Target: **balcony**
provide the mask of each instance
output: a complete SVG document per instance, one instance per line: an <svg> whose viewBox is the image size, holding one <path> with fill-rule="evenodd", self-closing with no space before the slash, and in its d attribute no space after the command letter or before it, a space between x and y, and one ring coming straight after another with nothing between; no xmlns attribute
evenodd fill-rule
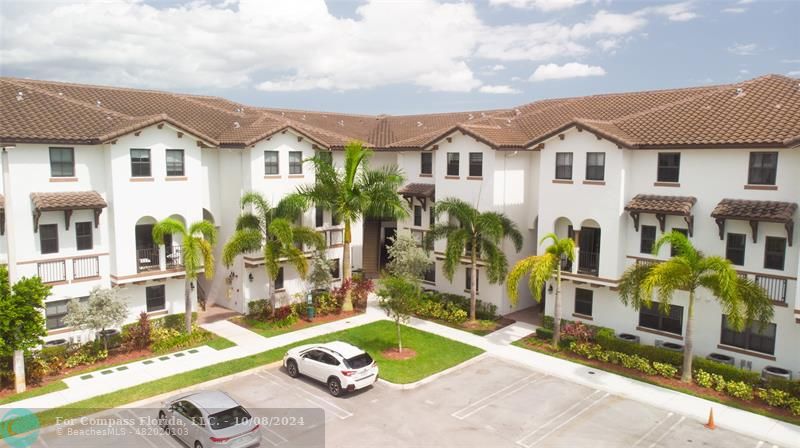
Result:
<svg viewBox="0 0 800 448"><path fill-rule="evenodd" d="M136 252L137 272L142 273L140 272L156 271L160 270L160 253L159 248L152 247L152 248L137 249Z"/></svg>
<svg viewBox="0 0 800 448"><path fill-rule="evenodd" d="M90 257L81 257L72 259L73 271L73 279L86 279L99 277L99 258L95 255Z"/></svg>
<svg viewBox="0 0 800 448"><path fill-rule="evenodd" d="M166 269L172 269L182 267L183 263L182 254L182 246L176 245L165 247L166 251Z"/></svg>
<svg viewBox="0 0 800 448"><path fill-rule="evenodd" d="M580 250L579 252L578 273L596 276L599 274L599 264L600 254L599 252L595 252Z"/></svg>
<svg viewBox="0 0 800 448"><path fill-rule="evenodd" d="M762 275L755 275L754 281L766 291L770 299L774 302L782 304L786 302L787 285L788 281L786 278L780 278Z"/></svg>
<svg viewBox="0 0 800 448"><path fill-rule="evenodd" d="M100 276L100 262L98 254L89 256L71 257L36 262L36 275L40 278L43 283L52 285L84 280L98 279ZM20 263L24 265L28 263Z"/></svg>
<svg viewBox="0 0 800 448"><path fill-rule="evenodd" d="M66 268L66 261L62 259L59 260L47 261L37 263L37 271L39 277L43 283L48 284L66 282L67 277Z"/></svg>

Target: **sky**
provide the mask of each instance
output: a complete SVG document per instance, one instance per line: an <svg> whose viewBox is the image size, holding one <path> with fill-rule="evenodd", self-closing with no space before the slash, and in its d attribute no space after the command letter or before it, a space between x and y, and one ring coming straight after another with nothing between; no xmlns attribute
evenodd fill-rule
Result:
<svg viewBox="0 0 800 448"><path fill-rule="evenodd" d="M483 0L471 1L419 0L220 0L216 1L142 0L43 1L0 0L0 75L6 76L164 90L226 97L247 105L371 114L406 114L507 108L545 98L731 83L773 72L800 78L800 38L797 33L800 0L625 1L621 0Z"/></svg>

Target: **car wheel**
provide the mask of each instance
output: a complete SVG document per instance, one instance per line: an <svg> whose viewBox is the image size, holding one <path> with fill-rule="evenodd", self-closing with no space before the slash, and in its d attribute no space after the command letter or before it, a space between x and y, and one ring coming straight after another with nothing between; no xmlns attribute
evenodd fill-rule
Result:
<svg viewBox="0 0 800 448"><path fill-rule="evenodd" d="M295 378L299 376L299 372L297 362L291 359L287 361L286 368L289 376L293 378Z"/></svg>
<svg viewBox="0 0 800 448"><path fill-rule="evenodd" d="M328 384L328 389L330 394L335 397L339 397L343 391L340 382L338 378L333 377L328 380L327 386Z"/></svg>
<svg viewBox="0 0 800 448"><path fill-rule="evenodd" d="M163 412L159 412L158 419L160 425L165 432L168 431L169 427L167 423L167 419L164 412L162 411Z"/></svg>

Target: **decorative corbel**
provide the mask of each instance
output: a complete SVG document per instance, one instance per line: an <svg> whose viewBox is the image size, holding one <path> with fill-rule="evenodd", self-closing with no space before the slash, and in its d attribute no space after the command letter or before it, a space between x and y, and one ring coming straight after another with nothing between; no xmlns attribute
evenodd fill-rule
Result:
<svg viewBox="0 0 800 448"><path fill-rule="evenodd" d="M93 210L94 212L94 220L95 228L97 228L99 227L100 217L101 212L102 214L102 209L98 208Z"/></svg>
<svg viewBox="0 0 800 448"><path fill-rule="evenodd" d="M655 215L659 225L660 229L662 233L665 232L665 227L666 215L664 214L658 213Z"/></svg>
<svg viewBox="0 0 800 448"><path fill-rule="evenodd" d="M423 197L417 199L420 201L422 208L423 211L427 210L427 198Z"/></svg>
<svg viewBox="0 0 800 448"><path fill-rule="evenodd" d="M793 236L794 224L793 220L789 220L784 224L787 234L787 238L788 246L791 247L792 245Z"/></svg>
<svg viewBox="0 0 800 448"><path fill-rule="evenodd" d="M164 125L163 121L161 124L160 122L157 126L158 129L162 129Z"/></svg>
<svg viewBox="0 0 800 448"><path fill-rule="evenodd" d="M4 209L0 209L0 236L4 235L5 233L5 213Z"/></svg>
<svg viewBox="0 0 800 448"><path fill-rule="evenodd" d="M629 213L633 220L634 224L635 231L639 232L639 220L640 216L639 212L634 211L630 211Z"/></svg>
<svg viewBox="0 0 800 448"><path fill-rule="evenodd" d="M73 211L70 209L66 209L68 210L64 210L65 224L66 231L67 230L69 230L72 213Z"/></svg>
<svg viewBox="0 0 800 448"><path fill-rule="evenodd" d="M33 213L33 217L34 233L38 233L39 220L41 215L41 211L39 209L35 209Z"/></svg>
<svg viewBox="0 0 800 448"><path fill-rule="evenodd" d="M184 134L183 132L177 131L177 138L182 138Z"/></svg>
<svg viewBox="0 0 800 448"><path fill-rule="evenodd" d="M752 220L750 221L749 221L752 232L752 237L753 243L757 243L758 227L758 221Z"/></svg>
<svg viewBox="0 0 800 448"><path fill-rule="evenodd" d="M719 232L719 236L720 240L724 240L725 228L725 221L727 221L723 218L716 218L715 221L717 223Z"/></svg>
<svg viewBox="0 0 800 448"><path fill-rule="evenodd" d="M684 216L684 220L687 224L689 237L693 237L693 230L694 218L691 214L687 216Z"/></svg>

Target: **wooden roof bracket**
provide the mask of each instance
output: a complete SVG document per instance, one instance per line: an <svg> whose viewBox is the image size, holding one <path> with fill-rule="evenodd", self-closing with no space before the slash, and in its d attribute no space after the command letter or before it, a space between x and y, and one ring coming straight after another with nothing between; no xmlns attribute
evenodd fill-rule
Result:
<svg viewBox="0 0 800 448"><path fill-rule="evenodd" d="M758 227L758 221L754 220L750 220L749 222L752 232L752 237L753 243L757 243Z"/></svg>
<svg viewBox="0 0 800 448"><path fill-rule="evenodd" d="M41 211L37 209L34 209L33 216L34 233L38 233L39 220L41 216Z"/></svg>
<svg viewBox="0 0 800 448"><path fill-rule="evenodd" d="M639 212L634 211L630 211L629 213L633 220L634 224L635 231L639 232L639 220L640 216Z"/></svg>
<svg viewBox="0 0 800 448"><path fill-rule="evenodd" d="M71 209L65 209L64 212L65 222L65 226L66 230L69 230L71 218L73 210Z"/></svg>
<svg viewBox="0 0 800 448"><path fill-rule="evenodd" d="M4 235L5 233L5 213L4 209L0 209L0 236Z"/></svg>
<svg viewBox="0 0 800 448"><path fill-rule="evenodd" d="M794 223L791 219L785 223L784 224L785 228L787 232L787 238L788 246L790 247L792 246Z"/></svg>
<svg viewBox="0 0 800 448"><path fill-rule="evenodd" d="M693 237L693 230L694 218L692 214L691 214L684 216L684 220L687 224L689 237Z"/></svg>
<svg viewBox="0 0 800 448"><path fill-rule="evenodd" d="M98 228L99 226L100 220L100 216L102 212L102 208L97 208L93 210L94 214L94 222L95 228Z"/></svg>
<svg viewBox="0 0 800 448"><path fill-rule="evenodd" d="M662 213L657 213L655 214L657 221L658 219L659 226L662 233L665 231L665 227L666 215Z"/></svg>
<svg viewBox="0 0 800 448"><path fill-rule="evenodd" d="M725 226L725 221L727 221L723 218L716 218L715 221L717 223L719 231L719 236L720 240L724 240Z"/></svg>

